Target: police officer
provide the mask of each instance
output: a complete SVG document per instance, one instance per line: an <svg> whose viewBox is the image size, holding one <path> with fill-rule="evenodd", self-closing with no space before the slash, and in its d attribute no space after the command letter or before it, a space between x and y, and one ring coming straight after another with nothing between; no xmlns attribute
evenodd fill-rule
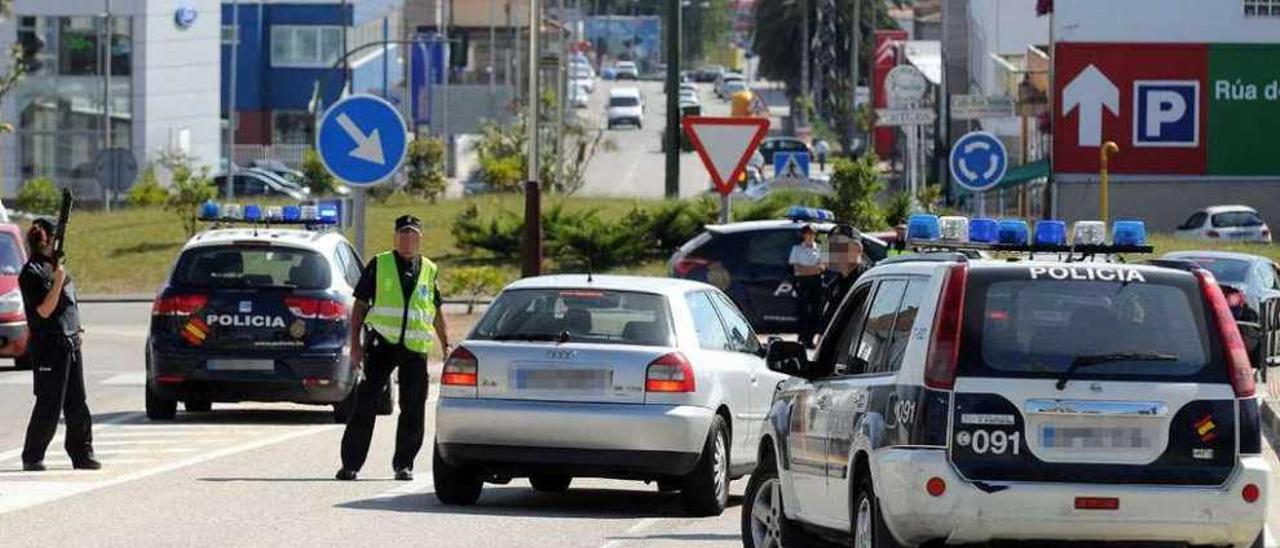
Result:
<svg viewBox="0 0 1280 548"><path fill-rule="evenodd" d="M794 289L797 297L798 334L800 342L808 348L813 348L813 340L821 319L823 290L822 277L825 265L821 250L816 241L816 229L807 224L801 229L802 241L791 248L788 264L793 268Z"/></svg>
<svg viewBox="0 0 1280 548"><path fill-rule="evenodd" d="M907 226L904 224L899 224L894 227L895 235L895 239L890 246L887 252L887 256L897 256L902 255L908 252L907 247Z"/></svg>
<svg viewBox="0 0 1280 548"><path fill-rule="evenodd" d="M100 470L101 464L95 458L92 443L91 412L87 407L81 350L81 327L73 282L53 250L54 223L38 218L26 234L32 255L18 278L30 334L29 347L32 359L36 400L26 434L22 458L24 471L42 471L46 469L43 461L46 450L55 435L60 415L64 415L66 424L65 447L74 469Z"/></svg>
<svg viewBox="0 0 1280 548"><path fill-rule="evenodd" d="M446 356L450 349L444 316L439 312L441 300L437 285L438 270L434 263L420 255L422 228L420 220L408 214L395 220L394 250L376 255L365 267L354 291L356 302L352 313L351 358L352 367L363 368L365 379L357 386L354 409L347 423L341 446L342 467L336 477L340 480L354 480L365 461L371 440L378 400L386 387L393 369L398 369L400 392L400 414L396 435L396 447L392 462L396 480L412 481L414 460L423 443L425 410L428 387L427 354L439 338Z"/></svg>
<svg viewBox="0 0 1280 548"><path fill-rule="evenodd" d="M823 311L821 324L824 328L828 325L845 296L860 276L870 268L863 254L864 249L860 232L848 225L838 225L833 229L828 241L830 279L825 282Z"/></svg>

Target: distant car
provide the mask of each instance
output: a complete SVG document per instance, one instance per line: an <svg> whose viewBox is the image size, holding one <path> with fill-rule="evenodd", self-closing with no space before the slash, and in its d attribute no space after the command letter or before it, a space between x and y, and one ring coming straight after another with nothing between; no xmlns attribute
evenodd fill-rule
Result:
<svg viewBox="0 0 1280 548"><path fill-rule="evenodd" d="M715 81L714 89L717 96L726 99L731 96L724 87L730 82L745 82L743 75L731 72L722 73Z"/></svg>
<svg viewBox="0 0 1280 548"><path fill-rule="evenodd" d="M721 291L703 283L665 278L579 275L530 277L507 286L443 366L435 432L433 480L436 497L445 504L475 504L485 482L504 483L513 477L527 477L536 491L564 493L576 477L600 477L658 482L660 491L678 491L685 512L702 516L720 514L726 506L730 481L755 466L758 435L777 386L791 377L766 370L763 347L745 317Z"/></svg>
<svg viewBox="0 0 1280 548"><path fill-rule="evenodd" d="M643 128L644 111L642 98L638 89L633 87L623 87L610 90L610 95L606 110L608 130L622 124L630 124L639 129Z"/></svg>
<svg viewBox="0 0 1280 548"><path fill-rule="evenodd" d="M703 67L694 74L694 79L696 82L707 83L715 82L725 70L722 66L715 65Z"/></svg>
<svg viewBox="0 0 1280 548"><path fill-rule="evenodd" d="M1222 288L1236 319L1243 322L1259 322L1261 304L1265 299L1280 298L1280 267L1270 258L1251 254L1215 251L1183 251L1166 254L1161 259L1189 261L1211 272L1218 283ZM1241 330L1250 346L1251 357L1258 339Z"/></svg>
<svg viewBox="0 0 1280 548"><path fill-rule="evenodd" d="M1176 228L1176 236L1186 239L1272 243L1272 232L1255 208L1242 205L1221 205L1206 208L1195 212L1181 225Z"/></svg>
<svg viewBox="0 0 1280 548"><path fill-rule="evenodd" d="M582 109L589 107L589 92L584 86L571 84L569 88L569 103L573 108Z"/></svg>
<svg viewBox="0 0 1280 548"><path fill-rule="evenodd" d="M731 100L737 94L742 92L749 91L748 86L742 80L729 80L722 86L723 92L722 97L726 100Z"/></svg>
<svg viewBox="0 0 1280 548"><path fill-rule="evenodd" d="M801 228L809 223L821 235L829 234L836 225L830 222L812 222L806 219L797 218L732 223L706 226L704 232L689 241L673 254L668 265L670 277L702 281L717 286L726 292L751 321L756 330L765 333L794 333L797 325L798 315L791 271L788 261L791 248L801 241ZM864 258L878 262L886 257L889 246L879 239L863 234Z"/></svg>
<svg viewBox="0 0 1280 548"><path fill-rule="evenodd" d="M273 174L264 170L250 168L236 171L233 183L230 188L236 197L261 197L282 196L297 200L303 200L308 198L310 192L292 184ZM229 194L227 174L223 173L214 177L214 183L220 197L226 198Z"/></svg>
<svg viewBox="0 0 1280 548"><path fill-rule="evenodd" d="M595 88L594 73L588 66L578 65L570 68L570 85L583 87L587 94L593 93Z"/></svg>
<svg viewBox="0 0 1280 548"><path fill-rule="evenodd" d="M804 152L809 153L812 157L812 152L808 145L801 139L793 137L779 136L781 137L766 137L761 143L758 148L763 158L764 166L772 166L774 161L774 155L778 152Z"/></svg>
<svg viewBox="0 0 1280 548"><path fill-rule="evenodd" d="M31 369L31 364L27 350L27 346L29 334L22 297L18 283L19 274L27 259L22 233L18 226L6 222L0 224L0 357L13 358L15 369Z"/></svg>
<svg viewBox="0 0 1280 548"><path fill-rule="evenodd" d="M608 81L617 80L617 74L616 70L612 67L604 67L601 71L601 78Z"/></svg>
<svg viewBox="0 0 1280 548"><path fill-rule="evenodd" d="M638 80L639 76L639 71L637 65L631 61L620 61L614 64L615 76L616 80Z"/></svg>
<svg viewBox="0 0 1280 548"><path fill-rule="evenodd" d="M682 107L687 104L692 105L696 105L700 104L697 92L690 90L680 90L679 103Z"/></svg>
<svg viewBox="0 0 1280 548"><path fill-rule="evenodd" d="M691 91L698 94L698 89L697 85L691 82L682 82L680 85L680 91Z"/></svg>

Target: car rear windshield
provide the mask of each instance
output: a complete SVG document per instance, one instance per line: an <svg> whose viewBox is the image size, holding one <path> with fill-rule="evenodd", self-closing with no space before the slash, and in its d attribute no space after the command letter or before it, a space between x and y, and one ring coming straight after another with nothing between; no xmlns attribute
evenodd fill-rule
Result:
<svg viewBox="0 0 1280 548"><path fill-rule="evenodd" d="M469 337L481 340L522 340L621 344L651 346L671 346L673 337L666 297L647 293L585 289L521 289L505 291L497 298Z"/></svg>
<svg viewBox="0 0 1280 548"><path fill-rule="evenodd" d="M21 246L16 238L11 234L6 233L0 236L0 274L7 275L16 275L20 273L24 262Z"/></svg>
<svg viewBox="0 0 1280 548"><path fill-rule="evenodd" d="M1260 226L1264 223L1260 216L1256 213L1248 211L1234 211L1230 212L1219 213L1212 215L1211 220L1213 226L1225 228L1236 227L1255 227Z"/></svg>
<svg viewBox="0 0 1280 548"><path fill-rule="evenodd" d="M330 269L326 260L319 254L308 250L256 244L255 245L206 247L189 250L182 255L175 267L172 277L172 284L176 286L199 288L271 288L324 289L330 285Z"/></svg>
<svg viewBox="0 0 1280 548"><path fill-rule="evenodd" d="M628 107L637 106L639 102L638 98L627 96L616 96L610 98L609 106L614 107Z"/></svg>
<svg viewBox="0 0 1280 548"><path fill-rule="evenodd" d="M1137 274L1117 275L1121 271L1109 265L1067 266L1043 269L1013 269L1004 273L979 272L971 275L965 304L964 338L960 352L960 374L970 376L1057 378L1075 363L1072 379L1225 381L1225 367L1208 367L1215 361L1198 284L1191 276L1145 271Z"/></svg>
<svg viewBox="0 0 1280 548"><path fill-rule="evenodd" d="M1230 283L1244 283L1252 264L1244 260L1209 257L1179 257L1179 259L1193 262L1210 271L1219 282Z"/></svg>

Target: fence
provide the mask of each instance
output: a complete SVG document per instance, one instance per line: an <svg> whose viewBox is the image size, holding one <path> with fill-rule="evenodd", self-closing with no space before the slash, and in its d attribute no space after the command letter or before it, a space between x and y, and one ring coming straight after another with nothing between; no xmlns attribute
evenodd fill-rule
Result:
<svg viewBox="0 0 1280 548"><path fill-rule="evenodd" d="M246 166L254 160L277 160L296 170L301 168L305 152L313 147L309 144L276 144L274 145L235 145L234 150L235 163L240 166Z"/></svg>

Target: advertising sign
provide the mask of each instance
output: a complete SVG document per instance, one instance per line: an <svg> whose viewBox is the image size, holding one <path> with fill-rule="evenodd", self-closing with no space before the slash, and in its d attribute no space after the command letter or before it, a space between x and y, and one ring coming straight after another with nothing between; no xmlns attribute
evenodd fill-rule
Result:
<svg viewBox="0 0 1280 548"><path fill-rule="evenodd" d="M887 108L889 104L887 99L885 82L889 72L898 64L899 50L894 44L908 39L908 32L901 30L875 30L875 51L873 77L874 95L874 102L873 107L879 109ZM894 148L895 129L887 127L875 129L875 146L876 152L882 159L890 156Z"/></svg>

